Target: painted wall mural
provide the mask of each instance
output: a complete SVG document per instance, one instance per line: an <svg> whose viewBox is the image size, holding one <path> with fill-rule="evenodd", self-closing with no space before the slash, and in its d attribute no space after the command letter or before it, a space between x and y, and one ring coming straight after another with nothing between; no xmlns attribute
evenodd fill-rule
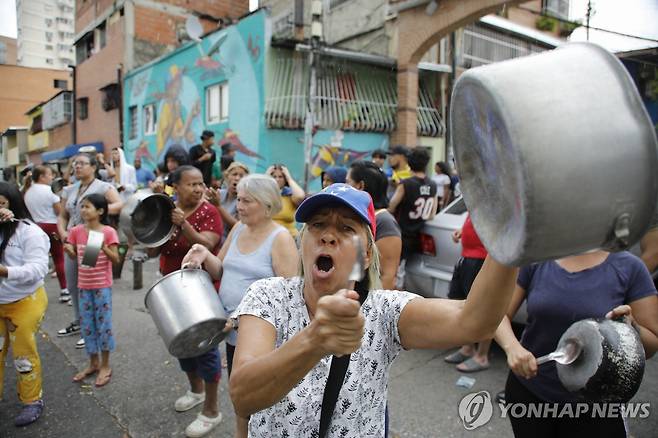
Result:
<svg viewBox="0 0 658 438"><path fill-rule="evenodd" d="M245 163L255 172L264 172L272 163L283 163L289 168L294 178L302 183L304 170L304 133L300 130L266 129L264 117L265 88L268 57L277 56L268 50L270 38L270 24L265 9L246 17L237 24L208 35L199 43L190 43L167 55L127 74L124 81L124 142L127 158L130 162L139 155L145 167L152 169L163 161L165 153L171 145L178 144L188 149L199 142L199 136L205 128L215 132L216 150L220 156L222 144L232 144L237 151L236 159ZM311 191L320 190L319 174L328 166L349 166L353 160L369 159L371 150L388 147L388 135L378 133L361 133L319 130L313 138ZM228 114L226 118L209 121L210 106L206 99L207 89L218 84L228 84Z"/></svg>
<svg viewBox="0 0 658 438"><path fill-rule="evenodd" d="M190 43L169 54L126 75L124 85L124 140L127 158L131 160L138 155L146 167L153 168L160 162L171 145L178 144L188 149L199 142L199 137L204 128L214 131L218 149L223 142L228 142L236 146L241 159L253 166L263 157L259 150L263 128L262 117L264 59L266 35L266 11L260 11L241 20L238 24L208 35L198 43ZM224 117L211 117L211 104L205 99L208 88L219 84L228 84L227 96L222 95L220 99L228 99L228 114ZM220 102L212 108L215 112L224 110ZM148 109L151 105L155 107L155 112Z"/></svg>

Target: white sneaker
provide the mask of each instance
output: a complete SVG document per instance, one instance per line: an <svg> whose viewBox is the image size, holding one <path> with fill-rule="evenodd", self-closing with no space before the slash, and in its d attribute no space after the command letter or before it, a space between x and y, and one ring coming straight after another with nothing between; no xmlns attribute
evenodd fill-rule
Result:
<svg viewBox="0 0 658 438"><path fill-rule="evenodd" d="M185 435L190 438L197 438L202 437L209 433L217 426L221 423L222 419L222 413L220 412L217 417L211 418L205 416L199 413L197 417L185 430Z"/></svg>
<svg viewBox="0 0 658 438"><path fill-rule="evenodd" d="M85 348L85 342L84 338L80 338L76 343L75 349L81 349Z"/></svg>
<svg viewBox="0 0 658 438"><path fill-rule="evenodd" d="M62 289L60 293L59 300L62 303L66 303L70 302L71 298L69 291L66 289Z"/></svg>
<svg viewBox="0 0 658 438"><path fill-rule="evenodd" d="M198 394L188 390L185 395L176 400L175 405L175 410L178 412L184 412L189 410L205 401L205 393Z"/></svg>

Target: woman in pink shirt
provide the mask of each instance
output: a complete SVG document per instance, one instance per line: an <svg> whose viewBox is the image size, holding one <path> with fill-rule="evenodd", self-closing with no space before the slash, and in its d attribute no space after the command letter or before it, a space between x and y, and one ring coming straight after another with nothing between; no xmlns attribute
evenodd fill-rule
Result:
<svg viewBox="0 0 658 438"><path fill-rule="evenodd" d="M109 383L112 372L109 363L109 354L114 349L115 343L112 331L112 268L112 264L119 262L118 246L119 241L116 230L107 225L108 203L103 194L90 194L82 199L80 214L84 223L71 228L65 248L67 253L74 259L77 254L80 322L81 330L85 343L85 347L90 357L90 363L88 367L74 376L73 381L78 382L98 372L95 384L99 388ZM82 264L85 249L90 231L102 232L104 236L102 247L94 267L88 267ZM99 362L99 352L102 358Z"/></svg>

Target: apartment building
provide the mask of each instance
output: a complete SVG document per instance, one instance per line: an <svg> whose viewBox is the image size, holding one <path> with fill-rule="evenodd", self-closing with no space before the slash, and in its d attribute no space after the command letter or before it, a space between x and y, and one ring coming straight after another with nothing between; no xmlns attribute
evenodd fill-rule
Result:
<svg viewBox="0 0 658 438"><path fill-rule="evenodd" d="M63 70L74 63L74 52L73 48L74 34L74 0L16 0L17 18L17 64L22 66Z"/></svg>
<svg viewBox="0 0 658 438"><path fill-rule="evenodd" d="M4 36L0 36L0 64L11 65L16 65L17 51L17 43L16 39Z"/></svg>

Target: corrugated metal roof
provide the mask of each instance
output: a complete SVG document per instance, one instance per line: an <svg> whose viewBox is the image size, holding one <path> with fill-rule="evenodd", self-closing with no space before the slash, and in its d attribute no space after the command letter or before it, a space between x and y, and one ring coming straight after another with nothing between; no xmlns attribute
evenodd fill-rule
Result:
<svg viewBox="0 0 658 438"><path fill-rule="evenodd" d="M397 78L394 70L380 68L351 61L344 61L326 57L321 60L317 73L316 102L316 124L322 129L364 132L376 132L389 133L394 131L396 124L397 98ZM305 54L283 50L273 50L267 76L265 113L266 125L274 129L302 129L304 125L308 89L309 71ZM418 135L438 137L444 133L444 125L431 91L431 84L427 77L436 77L436 74L427 73L420 76L417 114Z"/></svg>

